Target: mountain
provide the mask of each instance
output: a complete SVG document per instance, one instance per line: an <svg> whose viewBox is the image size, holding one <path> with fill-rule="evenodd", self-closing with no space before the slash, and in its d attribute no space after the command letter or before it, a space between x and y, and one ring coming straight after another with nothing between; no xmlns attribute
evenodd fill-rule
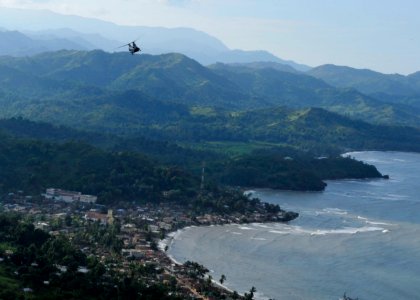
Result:
<svg viewBox="0 0 420 300"><path fill-rule="evenodd" d="M115 50L116 46L121 43L119 40L109 39L99 34L93 33L83 33L73 30L66 28L59 29L55 29L35 31L25 30L22 32L26 35L34 39L42 40L49 39L55 39L59 38L63 39L70 40L82 46L87 50L91 50L100 49L111 52Z"/></svg>
<svg viewBox="0 0 420 300"><path fill-rule="evenodd" d="M395 74L384 74L366 69L357 69L343 66L329 65L323 65L307 71L307 74L323 80L335 87L350 88L354 88L363 93L370 94L374 94L381 93L395 95L411 95L420 93L420 89L418 90L411 84L406 76Z"/></svg>
<svg viewBox="0 0 420 300"><path fill-rule="evenodd" d="M235 85L193 60L181 54L167 54L156 56L149 55L131 56L124 53L111 54L101 51L83 52L61 51L60 52L41 54L30 59L10 58L0 58L0 68L10 68L14 66L16 73L20 72L26 75L22 78L5 73L3 81L11 81L22 82L22 87L24 91L26 84L23 79L27 77L35 76L44 81L60 81L68 84L73 96L76 86L93 86L121 91L128 90L138 90L156 99L180 102L187 104L208 105L235 108L258 106L256 102L247 95L240 92ZM61 84L40 84L36 90L43 92L55 89ZM89 91L95 93L94 88Z"/></svg>
<svg viewBox="0 0 420 300"><path fill-rule="evenodd" d="M280 63L265 61L255 61L257 62L243 63L225 63L226 65L234 67L244 67L253 69L257 70L262 69L274 69L278 71L293 73L301 73L294 68L289 65ZM219 66L223 66L223 63L218 63L214 65L216 66L209 65L210 68Z"/></svg>
<svg viewBox="0 0 420 300"><path fill-rule="evenodd" d="M159 152L156 147L151 149L144 146L150 139L199 146L207 151L207 144L216 143L220 149L228 144L237 143L246 147L268 147L289 146L321 154L359 149L420 151L420 131L413 128L375 125L347 118L320 108L307 108L307 106L323 106L329 109L339 109L341 113L354 113L370 122L383 117L383 123L414 122L417 116L413 109L410 114L368 97L353 89L337 89L320 80L304 74L279 71L273 68L218 64L208 68L181 54L149 55L132 56L126 53L110 54L99 50L90 52L62 51L41 54L28 58L0 57L0 118L22 117L31 120L40 121L103 134L118 135L117 139L111 139L86 136L80 139L108 149L141 151L155 155ZM176 147L161 145L168 162L175 161L170 152L177 152ZM179 157L186 161L189 154L183 151ZM286 103L289 107L279 106Z"/></svg>
<svg viewBox="0 0 420 300"><path fill-rule="evenodd" d="M28 56L48 51L54 51L62 49L83 50L87 50L84 46L70 40L65 39L61 38L52 38L44 39L40 40L31 38L17 31L0 31L0 55Z"/></svg>
<svg viewBox="0 0 420 300"><path fill-rule="evenodd" d="M188 106L211 107L218 110L245 110L284 105L297 108L310 107L320 107L356 118L376 123L420 126L419 109L398 104L385 103L352 89L337 89L318 79L298 72L281 71L285 66L273 63L233 64L234 65L217 64L207 67L181 54L147 55L132 56L126 53L116 53L112 54L97 50L89 52L61 51L36 55L30 58L18 58L6 57L0 58L0 87L5 95L2 103L9 102L10 106L4 107L3 116L15 116L13 112L28 106L26 99L31 99L31 107L36 110L35 105L46 108L41 115L51 110L51 102L62 102L62 106L68 106L74 98L81 102L92 104L102 99L122 98L129 89L140 92L131 97L133 102L146 98L150 103L156 100L177 103Z"/></svg>
<svg viewBox="0 0 420 300"><path fill-rule="evenodd" d="M47 101L29 100L9 103L1 101L1 117L20 116L33 120L38 120L85 130L122 135L136 143L134 138L139 135L150 138L190 144L213 142L230 143L234 142L250 144L255 143L266 143L273 145L287 145L320 153L328 153L332 147L344 151L362 149L379 150L401 150L420 151L420 131L416 129L386 126L379 126L349 119L322 109L305 109L275 108L239 112L199 110L180 104L173 104L150 99L138 92L128 91L86 96L72 96L65 99L51 99Z"/></svg>
<svg viewBox="0 0 420 300"><path fill-rule="evenodd" d="M0 7L0 27L27 32L33 37L65 38L83 46L88 50L101 49L108 51L116 51L119 46L135 39L139 39L139 43L144 53L157 54L176 52L186 55L205 65L220 62L240 62L271 61L289 65L298 70L307 71L310 67L287 60L283 60L266 51L253 51L231 50L218 39L201 31L188 28L172 28L137 26L121 26L110 22L70 15L63 15L44 10L35 10L15 9ZM0 41L0 50L4 44ZM10 55L14 55L13 51L8 53Z"/></svg>
<svg viewBox="0 0 420 300"><path fill-rule="evenodd" d="M307 72L307 74L323 80L333 86L343 88L354 88L361 92L366 94L381 101L395 104L403 106L408 106L417 108L416 113L420 107L420 75L416 73L406 76L395 74L384 74L366 69L356 69L348 67L331 65L324 65L315 68Z"/></svg>
<svg viewBox="0 0 420 300"><path fill-rule="evenodd" d="M304 64L300 64L290 60L285 60L281 59L266 51L251 51L235 50L231 50L220 53L214 58L203 64L211 64L215 62L220 63L230 64L237 63L241 64L252 63L260 63L285 65L293 68L288 71L296 71L304 72L308 71L312 68Z"/></svg>
<svg viewBox="0 0 420 300"><path fill-rule="evenodd" d="M236 84L243 90L255 97L263 99L272 106L282 105L299 108L311 106L316 107L320 107L358 119L367 120L371 122L386 124L394 123L406 125L419 126L419 109L414 109L408 106L386 103L361 93L355 89L347 88L337 88L330 85L324 81L305 74L286 72L279 68L273 68L268 64L263 64L256 68L254 64L232 65L216 64L209 67L215 72Z"/></svg>

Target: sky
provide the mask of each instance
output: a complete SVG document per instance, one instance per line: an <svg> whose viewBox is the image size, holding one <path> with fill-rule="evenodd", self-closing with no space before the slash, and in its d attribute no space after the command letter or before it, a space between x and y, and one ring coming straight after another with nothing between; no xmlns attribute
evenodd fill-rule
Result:
<svg viewBox="0 0 420 300"><path fill-rule="evenodd" d="M96 18L124 25L158 26L171 27L191 27L208 33L222 40L229 48L248 50L267 50L283 59L289 59L312 66L330 63L358 68L367 68L386 73L409 74L420 70L420 1L415 0L239 0L19 0L0 0L0 7L12 7L38 9L48 9L55 12Z"/></svg>

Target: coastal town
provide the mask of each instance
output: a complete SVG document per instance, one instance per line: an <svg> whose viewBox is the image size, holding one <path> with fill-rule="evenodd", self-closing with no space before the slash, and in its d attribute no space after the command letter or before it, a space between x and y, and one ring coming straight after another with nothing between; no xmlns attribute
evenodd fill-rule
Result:
<svg viewBox="0 0 420 300"><path fill-rule="evenodd" d="M256 288L252 287L249 292L241 295L235 291L231 291L223 287L226 276L213 279L206 268L198 263L189 261L179 264L170 259L166 252L168 248L169 233L174 232L187 226L220 225L235 223L264 222L286 222L296 218L298 214L281 210L268 211L264 203L259 203L252 212L240 213L197 213L187 207L171 202L136 204L125 203L122 207L98 205L96 196L53 188L48 188L41 196L26 195L21 191L4 195L0 211L20 213L26 216L35 228L48 232L51 236L64 237L81 250L88 257L92 257L103 264L106 269L102 277L112 273L122 277L131 276L135 271L140 275L139 279L152 284L161 284L170 288L172 294L185 299L252 299ZM0 256L2 260L13 254L13 250L7 249ZM78 265L78 272L90 272L88 266ZM65 272L66 268L58 265L61 272Z"/></svg>

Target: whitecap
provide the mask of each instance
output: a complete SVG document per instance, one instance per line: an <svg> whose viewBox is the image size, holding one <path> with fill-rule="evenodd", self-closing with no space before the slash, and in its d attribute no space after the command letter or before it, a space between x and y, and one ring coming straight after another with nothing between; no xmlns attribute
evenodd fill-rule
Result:
<svg viewBox="0 0 420 300"><path fill-rule="evenodd" d="M242 235L242 233L238 232L230 232L233 234L238 235Z"/></svg>
<svg viewBox="0 0 420 300"><path fill-rule="evenodd" d="M266 228L267 229L272 228L272 227L262 224L258 223L255 223L254 225L255 227Z"/></svg>
<svg viewBox="0 0 420 300"><path fill-rule="evenodd" d="M271 233L282 234L289 234L290 232L285 231L273 230L268 231Z"/></svg>
<svg viewBox="0 0 420 300"><path fill-rule="evenodd" d="M376 222L370 221L366 221L367 224L376 225L392 226L394 225L394 224L382 222Z"/></svg>
<svg viewBox="0 0 420 300"><path fill-rule="evenodd" d="M324 213L340 215L347 215L348 213L347 211L337 208L326 208L321 211Z"/></svg>
<svg viewBox="0 0 420 300"><path fill-rule="evenodd" d="M310 233L310 235L318 235L337 234L353 234L365 232L382 231L384 230L384 228L376 227L371 227L365 226L367 227L361 227L357 228L349 227L341 229L329 230L317 230Z"/></svg>
<svg viewBox="0 0 420 300"><path fill-rule="evenodd" d="M244 226L239 226L238 228L242 230L254 230L256 229Z"/></svg>
<svg viewBox="0 0 420 300"><path fill-rule="evenodd" d="M399 200L403 200L409 197L406 195L402 195L394 194L388 193L390 194L385 194L387 195L377 197L378 199L385 200L392 200L396 201Z"/></svg>

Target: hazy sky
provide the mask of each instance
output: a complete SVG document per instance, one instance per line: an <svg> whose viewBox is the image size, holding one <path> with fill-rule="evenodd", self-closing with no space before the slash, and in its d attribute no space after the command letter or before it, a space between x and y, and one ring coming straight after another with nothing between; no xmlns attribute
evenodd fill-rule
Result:
<svg viewBox="0 0 420 300"><path fill-rule="evenodd" d="M420 70L420 0L414 0L195 0L0 0L0 6L28 8L45 8L57 12L98 18L120 24L174 27L190 27L204 31L222 40L228 47L248 50L265 49L284 59L290 59L313 66L328 63L347 65L358 68L368 68L387 73L397 73L407 74Z"/></svg>

